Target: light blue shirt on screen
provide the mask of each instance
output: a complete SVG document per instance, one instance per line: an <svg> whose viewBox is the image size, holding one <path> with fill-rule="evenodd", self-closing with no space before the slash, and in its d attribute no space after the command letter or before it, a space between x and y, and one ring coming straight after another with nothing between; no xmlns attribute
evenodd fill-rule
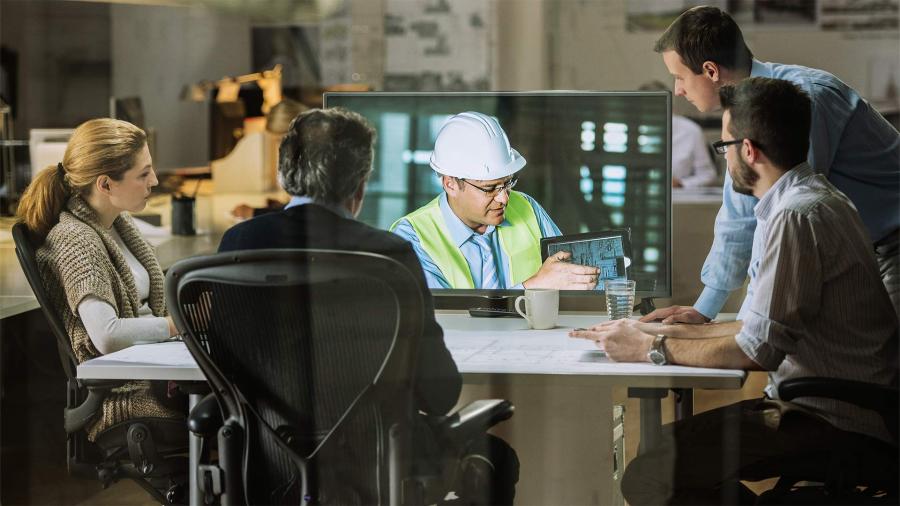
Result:
<svg viewBox="0 0 900 506"><path fill-rule="evenodd" d="M482 277L483 269L481 250L475 239L478 234L462 222L453 212L448 203L446 193L441 193L439 206L451 237L467 261L475 288L480 288L483 283ZM432 288L452 288L442 272L423 248L415 231L407 219L402 219L397 225L393 232L411 243L424 271L428 286ZM523 289L521 284L512 285L508 257L500 246L499 237L495 226L488 226L484 234L489 240L493 254L488 257L495 261L500 289ZM554 237L562 234L559 229L544 209L531 196L521 193L531 205L537 218L542 237ZM499 226L510 226L505 219Z"/></svg>
<svg viewBox="0 0 900 506"><path fill-rule="evenodd" d="M900 134L876 111L851 88L829 72L800 66L761 62L754 59L750 75L791 81L808 93L812 101L812 115L808 161L815 171L826 176L833 185L850 198L859 213L872 241L877 242L900 227L900 143ZM730 292L741 287L747 275L756 221L752 210L758 199L733 192L730 176L726 172L722 207L716 217L714 243L701 271L701 279L705 287L694 306L703 316L714 317L719 312Z"/></svg>

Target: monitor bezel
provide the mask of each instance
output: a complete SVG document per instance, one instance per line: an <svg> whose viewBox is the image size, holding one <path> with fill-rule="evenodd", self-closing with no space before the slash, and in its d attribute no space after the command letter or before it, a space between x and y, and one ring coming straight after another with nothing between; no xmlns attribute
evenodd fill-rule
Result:
<svg viewBox="0 0 900 506"><path fill-rule="evenodd" d="M454 96L547 96L547 97L572 95L594 97L637 96L664 96L666 100L666 135L665 184L666 206L668 213L666 224L666 243L669 249L666 259L666 290L638 290L635 295L636 299L653 298L672 298L672 249L672 213L672 94L668 91L610 91L588 90L536 90L534 91L488 91L454 92L398 92L376 91L367 92L349 91L331 91L323 93L323 108L331 107L329 98L338 96L345 97L380 96L401 97ZM430 289L434 299L436 309L463 310L474 307L504 307L511 308L515 298L524 292L520 289L435 289ZM567 311L605 311L605 290L580 291L564 290L560 292L560 309Z"/></svg>

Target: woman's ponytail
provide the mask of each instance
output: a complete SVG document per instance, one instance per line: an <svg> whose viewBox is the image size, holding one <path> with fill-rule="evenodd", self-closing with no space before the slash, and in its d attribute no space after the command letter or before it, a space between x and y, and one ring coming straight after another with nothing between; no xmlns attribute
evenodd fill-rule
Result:
<svg viewBox="0 0 900 506"><path fill-rule="evenodd" d="M17 209L17 217L33 232L44 238L49 231L59 220L60 214L70 195L70 190L66 181L65 170L61 163L54 166L48 166L37 174L26 189L19 202Z"/></svg>

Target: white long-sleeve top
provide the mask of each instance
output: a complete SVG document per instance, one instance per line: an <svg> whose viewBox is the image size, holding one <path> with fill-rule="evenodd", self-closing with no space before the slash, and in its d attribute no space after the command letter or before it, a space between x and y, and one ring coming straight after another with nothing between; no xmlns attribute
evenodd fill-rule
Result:
<svg viewBox="0 0 900 506"><path fill-rule="evenodd" d="M672 115L672 176L680 180L683 187L690 188L715 185L717 177L717 173L712 161L702 130L698 124L682 116Z"/></svg>
<svg viewBox="0 0 900 506"><path fill-rule="evenodd" d="M100 353L107 354L120 350L139 342L155 342L169 339L169 327L167 318L154 316L147 302L149 297L150 281L148 272L127 247L113 228L110 233L123 254L127 264L133 275L139 298L143 303L138 311L138 318L119 318L113 306L96 296L87 296L78 305L79 314L92 343Z"/></svg>

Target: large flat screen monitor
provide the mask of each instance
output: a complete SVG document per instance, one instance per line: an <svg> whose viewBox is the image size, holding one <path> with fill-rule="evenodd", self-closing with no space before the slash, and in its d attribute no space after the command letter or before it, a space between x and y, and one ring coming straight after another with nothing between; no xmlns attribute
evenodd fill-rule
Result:
<svg viewBox="0 0 900 506"><path fill-rule="evenodd" d="M387 231L400 218L425 205L442 193L441 181L429 164L437 134L450 116L467 111L476 111L495 118L507 135L510 145L528 161L519 172L515 191L524 193L540 204L564 236L626 229L632 257L626 260L628 278L637 280L636 297L671 297L671 95L666 92L493 92L485 93L326 93L325 107L341 107L355 111L367 118L378 132L373 173L369 181L360 220ZM602 307L602 282L597 289L585 291L563 290L563 308ZM447 305L445 296L498 297L520 294L521 290L454 289L431 287L440 305ZM459 301L448 305L460 307Z"/></svg>

